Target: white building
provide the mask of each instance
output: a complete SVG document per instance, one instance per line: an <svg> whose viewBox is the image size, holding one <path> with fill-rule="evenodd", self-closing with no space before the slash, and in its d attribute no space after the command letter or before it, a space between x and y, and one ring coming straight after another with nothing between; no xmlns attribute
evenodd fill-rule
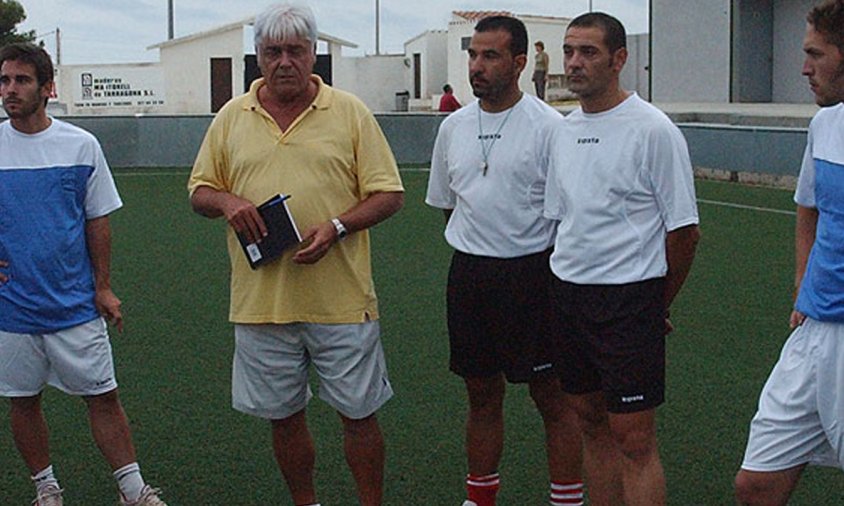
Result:
<svg viewBox="0 0 844 506"><path fill-rule="evenodd" d="M809 103L812 99L801 73L803 56L802 51L806 13L817 2L810 0L651 0L651 78L652 99L657 102L754 102Z"/></svg>
<svg viewBox="0 0 844 506"><path fill-rule="evenodd" d="M226 101L245 92L254 78L260 75L255 54L252 24L254 16L216 28L153 45L148 49L159 49L160 61L164 74L164 84L167 98L166 113L200 114L218 111ZM315 70L329 84L333 83L334 67L332 62L340 58L342 46L357 48L356 44L319 32L318 52Z"/></svg>

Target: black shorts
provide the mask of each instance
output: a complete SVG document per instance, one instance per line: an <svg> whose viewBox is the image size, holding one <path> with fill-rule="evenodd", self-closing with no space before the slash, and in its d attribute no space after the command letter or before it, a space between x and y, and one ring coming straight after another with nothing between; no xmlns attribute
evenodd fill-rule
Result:
<svg viewBox="0 0 844 506"><path fill-rule="evenodd" d="M603 391L606 397L608 412L629 413L652 409L664 402L665 378L665 328L664 277L623 285L577 285L554 278L551 283L551 295L554 315L552 336L558 373L565 391L572 394L582 394Z"/></svg>
<svg viewBox="0 0 844 506"><path fill-rule="evenodd" d="M490 377L503 372L509 382L528 382L537 377L553 372L549 342L550 304L548 288L552 276L549 265L550 251L509 259L484 257L454 252L449 273L447 291L447 318L450 341L450 369L463 378Z"/></svg>

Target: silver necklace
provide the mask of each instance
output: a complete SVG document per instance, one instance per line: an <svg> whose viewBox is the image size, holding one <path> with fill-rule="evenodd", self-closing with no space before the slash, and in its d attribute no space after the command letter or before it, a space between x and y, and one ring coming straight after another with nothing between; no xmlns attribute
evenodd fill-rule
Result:
<svg viewBox="0 0 844 506"><path fill-rule="evenodd" d="M515 105L508 109L507 113L495 132L494 134L490 135L483 132L481 117L481 108L479 103L478 105L478 138L481 144L483 159L481 166L483 176L485 176L489 166L488 159L496 141L497 141L504 126L507 122L515 106ZM488 137L491 137L490 143L487 145L486 141Z"/></svg>

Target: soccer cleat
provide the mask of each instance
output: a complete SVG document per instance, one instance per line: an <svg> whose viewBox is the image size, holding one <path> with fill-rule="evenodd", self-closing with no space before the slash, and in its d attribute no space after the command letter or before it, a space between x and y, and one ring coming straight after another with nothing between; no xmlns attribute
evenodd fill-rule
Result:
<svg viewBox="0 0 844 506"><path fill-rule="evenodd" d="M50 484L45 486L42 490L37 493L37 498L31 502L35 506L63 506L62 489L55 485Z"/></svg>
<svg viewBox="0 0 844 506"><path fill-rule="evenodd" d="M135 501L128 501L121 495L120 502L121 506L167 506L165 502L160 499L159 495L162 490L153 488L148 485L145 485L139 498Z"/></svg>

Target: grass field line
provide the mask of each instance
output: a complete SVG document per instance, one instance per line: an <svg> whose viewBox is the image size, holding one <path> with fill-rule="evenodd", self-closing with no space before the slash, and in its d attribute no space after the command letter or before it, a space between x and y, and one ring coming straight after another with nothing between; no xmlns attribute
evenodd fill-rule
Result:
<svg viewBox="0 0 844 506"><path fill-rule="evenodd" d="M697 199L697 202L706 204L741 209L763 212L788 215L792 216L797 215L795 211L770 208L755 206L740 204L729 202L719 201L704 199Z"/></svg>

